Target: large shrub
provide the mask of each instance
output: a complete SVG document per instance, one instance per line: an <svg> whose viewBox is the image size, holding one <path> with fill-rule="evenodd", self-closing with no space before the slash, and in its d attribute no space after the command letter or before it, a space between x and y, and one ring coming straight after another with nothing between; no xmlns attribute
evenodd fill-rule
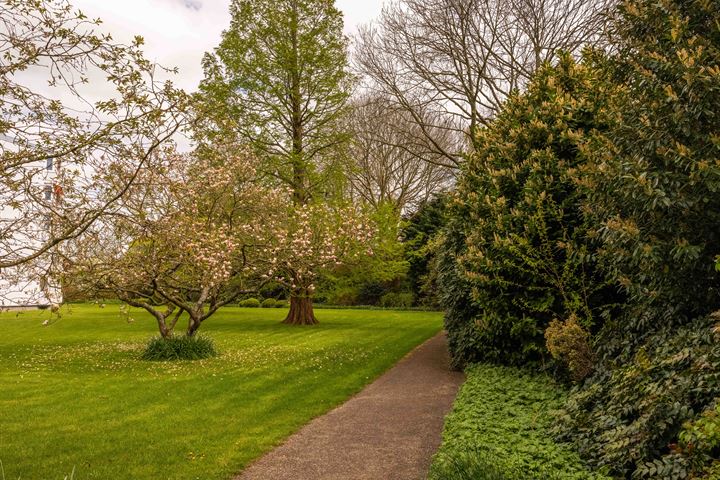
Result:
<svg viewBox="0 0 720 480"><path fill-rule="evenodd" d="M474 320L480 313L479 307L473 303L469 284L458 264L457 259L465 250L465 234L459 216L454 215L449 218L445 231L439 239L441 243L437 259L437 279L440 290L440 297L441 303L445 310L444 321L450 355L451 366L456 369L461 369L467 364L490 358L484 347L481 332L477 327Z"/></svg>
<svg viewBox="0 0 720 480"><path fill-rule="evenodd" d="M582 179L589 195L586 212L603 244L598 252L601 265L628 292L626 311L607 322L596 339L599 360L595 374L573 393L557 426L563 438L574 442L586 459L623 477L672 479L703 476L720 458L718 439L705 432L720 397L720 348L712 330L717 320L707 315L720 307L719 274L713 267L715 256L720 253L720 64L720 2L716 0L628 0L621 4L614 22L614 52L603 63L606 80L617 86L608 109L615 116L611 130L594 136L583 148L589 161L584 164Z"/></svg>
<svg viewBox="0 0 720 480"><path fill-rule="evenodd" d="M615 116L614 127L605 135L597 135L586 147L591 162L586 163L583 174L589 196L587 207L603 243L600 253L603 266L629 293L632 305L641 307L624 323L633 330L633 337L641 341L645 331L664 326L669 322L680 323L720 308L720 274L714 270L714 257L720 253L720 87L720 2L716 0L629 0L621 5L614 28L617 53L603 62L608 79L617 84L610 107Z"/></svg>
<svg viewBox="0 0 720 480"><path fill-rule="evenodd" d="M614 367L604 369L574 391L558 417L555 428L561 439L573 441L584 458L596 466L608 469L612 474L625 477L634 474L633 478L687 478L691 473L699 475L720 457L720 435L704 434L702 427L708 423L704 418L712 415L720 398L720 331L717 317L706 317L679 328L667 327L649 337L633 356L617 363Z"/></svg>
<svg viewBox="0 0 720 480"><path fill-rule="evenodd" d="M524 94L511 97L490 126L477 132L476 150L467 161L451 204L452 211L446 248L457 261L457 265L441 265L441 275L448 312L447 327L455 363L460 364L477 359L512 364L542 361L548 357L543 332L552 320L573 317L586 329L592 328L613 302L612 292L593 261L594 246L581 210L582 193L577 186L578 168L583 161L578 148L595 129L604 128L602 111L605 105L605 93L596 87L594 69L563 56L557 65L541 69ZM471 291L470 301L457 293L450 293L464 283ZM469 311L455 312L455 308L470 306ZM470 340L456 338L470 335Z"/></svg>

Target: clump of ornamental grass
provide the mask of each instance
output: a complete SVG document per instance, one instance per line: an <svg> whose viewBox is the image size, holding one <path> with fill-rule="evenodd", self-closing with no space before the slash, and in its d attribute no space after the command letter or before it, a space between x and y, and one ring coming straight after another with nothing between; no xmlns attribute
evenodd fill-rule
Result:
<svg viewBox="0 0 720 480"><path fill-rule="evenodd" d="M175 335L165 338L161 336L153 337L147 344L144 351L141 356L142 360L157 361L190 360L199 360L216 356L218 351L215 349L214 342L210 338L200 335L189 336L185 335Z"/></svg>

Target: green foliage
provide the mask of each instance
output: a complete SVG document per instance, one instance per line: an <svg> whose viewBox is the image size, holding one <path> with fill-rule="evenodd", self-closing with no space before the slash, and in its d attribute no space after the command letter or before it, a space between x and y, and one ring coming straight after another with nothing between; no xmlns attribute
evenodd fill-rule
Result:
<svg viewBox="0 0 720 480"><path fill-rule="evenodd" d="M344 306L359 305L358 296L358 287L343 285L337 285L329 291L321 292L315 296L319 301L333 305Z"/></svg>
<svg viewBox="0 0 720 480"><path fill-rule="evenodd" d="M599 113L605 107L605 93L594 88L595 71L565 55L555 67L546 66L539 71L524 94L511 97L490 126L477 132L476 149L465 164L455 195L450 204L453 227L449 231L451 246L444 247L452 252L448 257L458 257L458 267L444 266L445 274L459 275L471 292L470 311L452 312L459 299L450 293L448 332L455 337L458 330L473 334L472 342L482 345L478 352L460 352L451 344L456 365L477 359L518 365L548 359L543 333L552 319L575 316L586 329L592 327L607 313L615 299L609 286L593 261L594 246L582 213L583 192L577 188L578 167L584 162L578 148L595 129L600 128Z"/></svg>
<svg viewBox="0 0 720 480"><path fill-rule="evenodd" d="M440 195L420 206L418 210L407 219L402 229L401 236L405 252L405 258L408 263L408 282L411 290L417 298L418 304L431 307L440 307L440 301L437 286L437 264L438 236L446 221L447 196Z"/></svg>
<svg viewBox="0 0 720 480"><path fill-rule="evenodd" d="M411 292L399 293L391 292L382 296L380 303L382 307L391 308L407 308L412 306L414 302L414 296Z"/></svg>
<svg viewBox="0 0 720 480"><path fill-rule="evenodd" d="M534 374L515 368L479 364L468 367L466 381L458 395L452 411L446 418L442 444L433 461L429 478L433 480L462 480L579 479L600 479L605 477L588 471L574 452L566 445L555 443L547 430L551 421L550 411L560 406L565 396L564 389L547 376Z"/></svg>
<svg viewBox="0 0 720 480"><path fill-rule="evenodd" d="M629 348L647 332L671 322L680 323L720 308L720 276L713 266L720 249L720 167L720 114L720 5L717 0L629 0L621 4L614 26L616 53L601 64L609 80L617 85L610 107L614 126L606 135L597 135L585 148L590 160L583 172L590 197L587 206L603 242L600 256L604 267L629 293L634 311L623 320L624 336L632 340L624 346Z"/></svg>
<svg viewBox="0 0 720 480"><path fill-rule="evenodd" d="M680 444L674 447L681 453L687 453L691 459L691 463L698 469L706 469L702 472L709 475L713 473L720 475L720 461L717 460L717 453L720 448L720 403L720 399L716 399L716 405L708 408L695 420L685 424L680 434Z"/></svg>
<svg viewBox="0 0 720 480"><path fill-rule="evenodd" d="M595 134L584 146L583 186L588 193L586 213L602 243L597 255L604 270L629 294L625 312L609 321L595 339L600 360L594 375L573 392L556 427L564 439L574 442L585 459L623 477L668 479L707 476L720 456L714 437L703 428L720 396L720 348L711 328L718 321L707 315L720 307L720 278L714 264L720 249L720 163L718 157L720 145L720 5L717 0L628 0L621 4L614 25L614 54L606 58L596 56L605 76L599 81L614 84L615 92L608 107L613 128ZM692 441L693 431L703 437Z"/></svg>
<svg viewBox="0 0 720 480"><path fill-rule="evenodd" d="M720 344L718 334L717 317L706 317L679 328L666 327L646 340L633 356L616 359L613 368L603 369L574 390L559 416L554 429L561 439L572 441L586 459L594 465L607 468L614 474L627 476L633 474L635 478L685 478L691 473L699 473L718 457L717 438L711 428L712 416L707 411L713 408L720 397Z"/></svg>
<svg viewBox="0 0 720 480"><path fill-rule="evenodd" d="M391 280L387 282L373 281L368 281L361 284L356 288L357 295L356 300L359 305L378 305L386 291L397 288L397 282Z"/></svg>
<svg viewBox="0 0 720 480"><path fill-rule="evenodd" d="M280 2L273 0L233 0L230 5L231 22L214 52L206 54L203 60L205 78L200 85L208 135L235 139L252 146L273 177L290 188L296 202L303 204L314 198L333 196L334 184L338 181L347 135L340 126L350 92L352 79L347 68L347 38L343 33L343 16L332 0L298 0L291 2Z"/></svg>
<svg viewBox="0 0 720 480"><path fill-rule="evenodd" d="M519 472L513 471L509 471L505 468L497 465L494 458L486 452L469 450L454 452L453 456L446 454L437 454L429 479L434 480L520 480Z"/></svg>
<svg viewBox="0 0 720 480"><path fill-rule="evenodd" d="M217 352L211 339L201 335L188 336L184 335L175 335L165 338L160 336L154 337L147 344L141 356L142 360L159 361L186 360L198 360L216 356Z"/></svg>
<svg viewBox="0 0 720 480"><path fill-rule="evenodd" d="M589 463L622 478L680 478L717 476L720 453L715 434L715 414L720 391L720 352L714 319L707 314L720 308L720 276L716 266L720 245L720 161L720 115L720 4L715 0L628 0L620 4L613 26L613 53L590 52L580 66L564 58L557 67L540 70L525 94L511 98L493 123L478 134L478 151L469 158L454 199L438 268L454 365L476 360L523 364L544 359L543 330L554 357L568 364L578 380L591 369L590 344L596 348L594 374L574 389L554 427L561 440L571 442ZM615 286L621 287L625 298L615 295Z"/></svg>
<svg viewBox="0 0 720 480"><path fill-rule="evenodd" d="M254 298L249 298L243 300L239 302L239 306L241 307L252 308L258 308L261 306L261 302L258 299Z"/></svg>
<svg viewBox="0 0 720 480"><path fill-rule="evenodd" d="M281 284L277 282L267 282L260 288L259 293L260 297L265 298L271 298L278 299L287 297L288 291L286 287Z"/></svg>
<svg viewBox="0 0 720 480"><path fill-rule="evenodd" d="M343 306L360 305L379 305L384 294L391 292L401 292L405 290L408 263L404 257L404 246L398 239L398 227L400 219L391 204L378 206L370 215L377 230L371 244L372 255L365 255L348 264L324 273L315 296L320 302Z"/></svg>
<svg viewBox="0 0 720 480"><path fill-rule="evenodd" d="M263 308L275 308L277 301L273 298L267 298L262 301L261 306Z"/></svg>
<svg viewBox="0 0 720 480"><path fill-rule="evenodd" d="M467 451L455 452L454 456L441 455L436 458L436 463L429 479L434 480L565 480L595 478L603 478L602 476L575 472L571 473L559 472L554 468L538 465L537 472L529 473L522 462L514 458L500 463L494 455L485 451L471 449Z"/></svg>
<svg viewBox="0 0 720 480"><path fill-rule="evenodd" d="M594 356L590 344L590 336L586 329L579 325L575 316L571 316L568 320L562 322L558 320L553 320L545 331L546 346L553 358L560 361L566 365L574 382L585 378L591 373L594 366Z"/></svg>
<svg viewBox="0 0 720 480"><path fill-rule="evenodd" d="M441 245L437 259L438 281L441 303L445 310L444 323L447 334L448 346L451 356L451 367L458 369L462 368L467 364L480 361L486 358L492 358L488 353L483 341L481 333L474 320L480 313L479 307L472 302L470 285L457 264L457 259L465 249L465 233L460 227L460 218L450 218L444 235L439 238Z"/></svg>

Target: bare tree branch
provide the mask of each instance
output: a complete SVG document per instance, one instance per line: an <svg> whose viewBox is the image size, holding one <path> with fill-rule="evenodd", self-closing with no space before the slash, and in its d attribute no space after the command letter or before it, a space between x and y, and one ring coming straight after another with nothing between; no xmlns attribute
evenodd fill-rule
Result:
<svg viewBox="0 0 720 480"><path fill-rule="evenodd" d="M390 99L370 95L355 100L347 123L352 136L350 152L351 164L348 169L352 195L359 197L375 207L385 204L391 204L399 214L412 209L425 202L435 194L451 186L454 175L453 165L448 165L445 157L435 153L427 146L427 138L420 127L406 111L396 107ZM441 142L445 149L449 150L462 141L451 130L435 128L432 133L436 142Z"/></svg>
<svg viewBox="0 0 720 480"><path fill-rule="evenodd" d="M385 6L377 22L361 28L355 43L354 67L364 77L367 88L391 99L395 107L404 111L416 123L418 131L424 136L427 152L423 157L442 156L446 165L460 166L464 152L472 145L474 131L490 121L500 106L512 91L523 88L534 71L544 62L552 60L560 50L578 54L584 45L599 38L604 13L609 0L397 0ZM448 145L437 135L447 129L465 139L464 143Z"/></svg>

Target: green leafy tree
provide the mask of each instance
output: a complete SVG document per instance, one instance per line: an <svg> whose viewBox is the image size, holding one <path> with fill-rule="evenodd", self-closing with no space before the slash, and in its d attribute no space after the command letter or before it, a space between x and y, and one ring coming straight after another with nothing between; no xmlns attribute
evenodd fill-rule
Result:
<svg viewBox="0 0 720 480"><path fill-rule="evenodd" d="M228 136L250 145L264 162L264 170L276 182L287 187L291 193L293 204L301 210L306 204L323 202L337 191L338 169L346 147L347 136L340 127L349 94L351 79L347 69L347 40L343 33L343 19L333 0L234 0L230 5L231 25L223 34L220 44L213 53L206 54L203 63L206 77L200 86L206 109L200 119L208 136ZM313 323L310 294L305 287L291 290L291 311L302 311L308 314L288 316L290 323Z"/></svg>

